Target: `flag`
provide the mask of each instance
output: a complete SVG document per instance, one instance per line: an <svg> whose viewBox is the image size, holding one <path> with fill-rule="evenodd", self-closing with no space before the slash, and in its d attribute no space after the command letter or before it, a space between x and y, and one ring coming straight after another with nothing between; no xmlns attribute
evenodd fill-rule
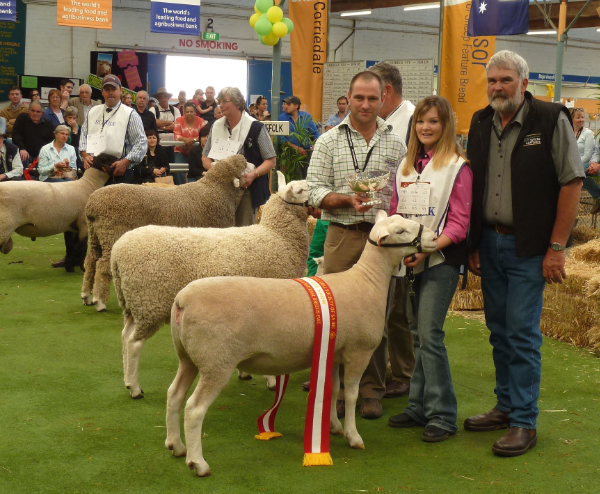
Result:
<svg viewBox="0 0 600 494"><path fill-rule="evenodd" d="M529 4L528 0L473 0L470 13L467 36L519 35L527 33L529 29Z"/></svg>

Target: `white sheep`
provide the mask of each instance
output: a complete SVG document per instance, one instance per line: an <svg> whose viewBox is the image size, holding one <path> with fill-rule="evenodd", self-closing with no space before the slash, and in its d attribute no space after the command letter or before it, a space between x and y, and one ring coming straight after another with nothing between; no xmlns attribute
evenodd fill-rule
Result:
<svg viewBox="0 0 600 494"><path fill-rule="evenodd" d="M185 408L185 433L187 440L187 465L200 477L211 473L202 453L202 423L207 410L226 384L235 368L251 373L282 375L310 368L315 334L313 307L309 296L300 284L292 280L284 280L232 277L195 280L177 294L171 313L172 336L179 361L178 372L168 391L166 423L167 429L166 447L176 456L186 455L186 448L180 438L180 412L187 393L198 373L198 383ZM399 243L406 245L419 236L420 225L397 215L387 218L385 212L379 211L369 237L376 245L367 244L359 261L347 271L320 277L330 286L334 297L338 316L337 338L335 344L330 430L334 434L344 433L352 448L363 449L365 444L356 429L354 412L357 398L359 381L373 352L380 343L384 329L387 294L392 272L404 257L417 251L417 247L393 246ZM346 419L344 430L337 416L335 404L339 388L339 364L344 365ZM423 251L433 251L437 244L432 230L423 229L421 237Z"/></svg>
<svg viewBox="0 0 600 494"><path fill-rule="evenodd" d="M109 178L109 173L101 170L102 166L97 159L94 167L89 168L80 179L72 182L50 183L35 181L15 181L0 184L0 252L6 254L11 251L13 245L12 236L13 232L23 236L33 238L50 236L69 231L78 232L80 242L84 245L88 232L85 216L85 206L91 194L105 184Z"/></svg>
<svg viewBox="0 0 600 494"><path fill-rule="evenodd" d="M258 225L221 229L148 226L125 233L113 246L111 258L112 273L117 296L124 313L124 328L122 333L124 380L132 398L144 398L138 382L139 360L143 344L169 319L172 303L177 293L193 280L215 276L250 276L262 278L294 278L304 275L308 253L307 213L304 204L308 198L307 181L294 181L286 185L284 176L278 171L279 185L278 190L263 207L261 221ZM269 389L275 388L275 377L268 376Z"/></svg>
<svg viewBox="0 0 600 494"><path fill-rule="evenodd" d="M110 253L115 242L126 232L145 225L156 225L210 227L224 228L235 225L235 212L243 194L240 184L245 173L253 169L254 165L247 163L242 155L236 155L220 161L213 166L202 179L196 182L171 188L143 187L125 184L113 185L97 191L90 196L85 211L89 233L88 250L84 265L85 270L81 296L85 305L95 305L98 312L106 310L106 303L110 294Z"/></svg>

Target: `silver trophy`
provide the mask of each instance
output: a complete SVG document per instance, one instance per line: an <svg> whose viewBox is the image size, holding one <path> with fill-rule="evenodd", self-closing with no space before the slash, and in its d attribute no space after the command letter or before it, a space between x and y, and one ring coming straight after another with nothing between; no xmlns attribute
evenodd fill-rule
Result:
<svg viewBox="0 0 600 494"><path fill-rule="evenodd" d="M376 192L384 188L388 183L390 172L378 171L371 171L346 176L346 179L351 189L357 193L365 193L369 197L369 201L362 204L366 206L371 206L381 204L382 200L378 199L375 195Z"/></svg>

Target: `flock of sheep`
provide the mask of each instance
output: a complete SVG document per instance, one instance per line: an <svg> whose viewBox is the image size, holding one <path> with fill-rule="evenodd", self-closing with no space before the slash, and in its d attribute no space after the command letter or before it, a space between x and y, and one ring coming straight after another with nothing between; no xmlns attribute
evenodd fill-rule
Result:
<svg viewBox="0 0 600 494"><path fill-rule="evenodd" d="M167 394L167 447L176 456L187 455L187 464L199 477L211 474L202 454L201 433L204 416L229 379L233 371L264 374L272 388L275 376L310 368L314 338L314 316L311 301L301 285L290 280L305 275L309 244L305 203L309 195L306 180L287 183L280 172L278 190L264 206L259 225L234 228L235 211L243 193L243 176L251 167L240 154L218 162L200 181L172 188L145 187L124 184L105 187L110 171L99 156L79 181L63 183L19 182L0 185L0 252L7 254L12 248L12 233L34 238L70 231L78 232L80 241L88 245L82 294L84 305L95 305L98 312L105 311L112 278L124 318L122 334L124 380L132 398L144 398L138 380L140 354L145 341L170 319L174 345L179 359L178 372ZM392 272L405 256L415 252L417 247L392 245L410 243L418 236L419 224L379 211L370 239L359 262L347 272L322 276L335 297L338 314L338 332L335 349L330 427L332 434L344 434L352 448L365 448L357 431L354 413L347 414L343 428L335 412L340 363L345 366L345 390L346 410L355 410L359 380L382 336L388 287ZM186 449L180 438L180 414L186 394L199 373L198 385L185 406ZM425 252L435 248L434 233L425 228L420 241Z"/></svg>

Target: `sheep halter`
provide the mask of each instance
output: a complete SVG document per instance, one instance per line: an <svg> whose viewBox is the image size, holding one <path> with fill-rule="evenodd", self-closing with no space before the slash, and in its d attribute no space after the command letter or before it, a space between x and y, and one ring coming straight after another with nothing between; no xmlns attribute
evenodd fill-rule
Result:
<svg viewBox="0 0 600 494"><path fill-rule="evenodd" d="M306 289L311 300L315 317L315 339L314 343L310 383L304 437L304 457L303 466L334 465L329 451L329 435L332 394L332 370L337 330L337 314L334 297L328 285L321 279L317 277L294 279ZM288 376L276 376L276 395L274 405L258 419L258 427L260 434L254 437L263 440L268 440L282 435L274 431L274 423L276 415L288 382Z"/></svg>

